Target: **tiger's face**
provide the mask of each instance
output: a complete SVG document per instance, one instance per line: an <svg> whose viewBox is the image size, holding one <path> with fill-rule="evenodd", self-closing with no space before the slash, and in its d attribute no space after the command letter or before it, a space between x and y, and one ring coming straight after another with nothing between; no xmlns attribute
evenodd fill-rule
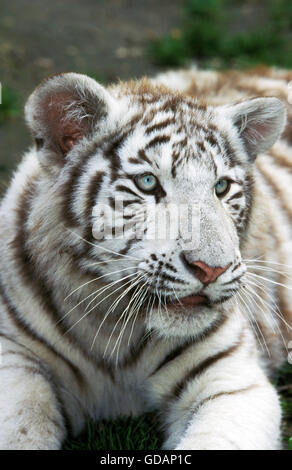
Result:
<svg viewBox="0 0 292 470"><path fill-rule="evenodd" d="M256 99L228 107L209 108L192 99L148 84L123 86L107 90L86 77L73 74L66 74L49 80L31 96L26 109L28 121L39 144L40 161L50 178L55 178L55 185L66 189L66 214L70 213L79 236L77 249L82 253L84 242L88 245L80 260L80 268L91 272L104 282L116 287L118 292L129 296L129 312L143 312L149 329L154 329L163 335L183 335L188 331L198 331L213 321L220 309L240 288L245 270L240 251L241 242L247 228L252 198L253 161L258 152L269 148L279 135L284 124L284 112L281 103L274 98Z"/></svg>
<svg viewBox="0 0 292 470"><path fill-rule="evenodd" d="M136 287L136 295L143 284L148 291L149 308L162 309L164 322L180 319L184 321L230 298L239 287L245 268L240 255L240 236L247 222L250 185L250 170L241 164L231 165L227 157L224 142L217 137L217 145L212 144L202 129L196 132L196 123L190 132L186 121L181 118L168 125L165 114L161 113L148 125L137 123L114 151L116 153L114 171L111 166L112 161L104 156L103 151L93 154L86 186L90 185L91 177L97 172L102 172L103 176L92 210L92 226L95 230L98 247L91 247L97 260L106 262L96 266L101 275L109 274L110 280L123 279L130 286L136 272L141 275ZM188 210L191 214L190 229L184 230L183 222L178 226L178 216L183 217ZM102 236L107 222L110 230L106 239ZM105 218L99 212L100 205L105 206ZM152 320L161 321L161 317L152 315ZM112 252L118 253L113 264Z"/></svg>

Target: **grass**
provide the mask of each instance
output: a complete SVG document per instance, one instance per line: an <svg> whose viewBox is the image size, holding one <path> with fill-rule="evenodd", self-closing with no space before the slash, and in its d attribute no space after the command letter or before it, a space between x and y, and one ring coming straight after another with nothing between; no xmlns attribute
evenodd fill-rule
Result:
<svg viewBox="0 0 292 470"><path fill-rule="evenodd" d="M182 66L195 59L200 65L216 67L237 67L254 66L260 64L275 65L283 67L292 67L291 41L292 17L292 0L264 0L260 3L253 0L246 1L216 0L186 0L182 13L181 25L162 38L152 41L149 47L149 55L152 61L161 66ZM241 18L248 26L251 16L257 19L256 24L251 28L242 29ZM249 16L244 20L246 16L246 6L250 11Z"/></svg>
<svg viewBox="0 0 292 470"><path fill-rule="evenodd" d="M66 441L63 447L64 450L156 450L160 448L162 441L161 435L158 430L158 417L153 413L147 413L138 418L129 417L127 418L120 418L114 421L102 421L96 424L91 421L88 422L86 432L77 440L70 440Z"/></svg>
<svg viewBox="0 0 292 470"><path fill-rule="evenodd" d="M0 100L0 125L5 123L6 121L11 119L19 115L22 110L20 103L20 99L18 93L12 89L8 87L2 87L2 100Z"/></svg>
<svg viewBox="0 0 292 470"><path fill-rule="evenodd" d="M278 376L276 377L275 384L278 390L281 395L281 401L283 413L283 425L282 429L283 435L283 443L284 447L292 450L292 365L287 363L286 363L278 373Z"/></svg>
<svg viewBox="0 0 292 470"><path fill-rule="evenodd" d="M160 448L163 441L159 428L158 418L156 414L152 413L147 413L138 418L129 417L110 421L103 421L99 423L88 422L87 429L79 439L75 440L68 440L64 445L63 449L68 450L156 450ZM291 386L292 380L292 366L287 363L279 372L275 380L275 383L281 394L281 402L284 416L283 421L283 447L288 448L292 450L292 390Z"/></svg>

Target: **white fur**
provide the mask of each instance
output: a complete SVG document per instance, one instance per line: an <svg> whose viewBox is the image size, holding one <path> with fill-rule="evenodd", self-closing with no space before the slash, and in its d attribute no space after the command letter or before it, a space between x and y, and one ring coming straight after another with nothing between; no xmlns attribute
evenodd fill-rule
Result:
<svg viewBox="0 0 292 470"><path fill-rule="evenodd" d="M144 237L119 259L109 259L109 254L125 249L129 239L109 240L91 244L79 267L72 265L71 252L84 248L82 228L88 223L86 211L90 183L99 171L105 174L100 192L94 196L93 205L108 203L110 197L125 197L118 186L124 184L133 191L138 191L134 181L135 174L155 173L167 195L157 206L167 209L174 204L189 204L197 200L200 206L200 244L187 248L188 263L200 260L212 267L231 265L216 281L205 287L205 292L213 302L220 301L227 284L246 272L245 260L267 255L269 259L292 265L291 228L281 205L291 206L291 177L267 155L260 155L258 163L272 179L285 182L287 190L278 201L257 170L252 170L245 146L245 139L252 121L260 126L256 133L248 134L248 144L258 151L267 150L279 136L284 126L285 113L279 100L261 98L230 106L231 101L247 98L242 91L218 92L212 99L212 91L220 79L215 72L203 72L193 69L159 76L152 81L186 93L194 82L202 94L210 90L210 104L206 110L191 108L195 100L183 94L179 99L174 121L148 135L145 131L148 113L154 113L150 125L158 124L173 116L173 111L162 107L176 92L163 92L156 102L145 105L135 87L123 84L106 89L89 78L75 74L62 75L48 80L31 96L26 107L27 121L35 136L44 140L44 148L29 150L21 164L2 203L0 213L1 257L1 284L5 293L0 305L0 338L3 354L0 370L0 449L59 449L66 436L64 410L75 436L82 430L88 417L100 419L160 409L166 434L164 449L275 449L280 447L280 407L278 398L265 373L284 360L280 318L274 311L270 299L263 307L255 293L252 303L236 296L220 305L171 309L152 307L150 296L147 312L126 324L124 332L119 320L135 298L142 302L142 289L137 288L131 299L117 297L128 289L133 271L144 273L143 280L153 294L158 289L163 299L174 299L173 286L179 299L200 292L202 284L181 261L182 239L159 241ZM72 97L71 105L64 108L64 120L81 122L92 117L90 130L82 127L83 135L66 155L59 155L54 146L57 135L45 120L47 101L54 93L65 92ZM250 225L242 240L237 233L238 210L215 196L214 187L219 178L228 177L234 181L228 197L237 195L247 174L256 178ZM21 229L30 232L26 242L31 254L30 262L35 272L34 284L41 277L58 309L59 318L55 318L19 269L20 259L15 253L15 237ZM132 118L141 113L141 119L130 130L118 151L123 173L111 180L111 161L105 153L107 141L124 130ZM87 152L87 157L69 208L78 223L71 231L64 220L62 190L72 180L71 172ZM17 216L24 192L33 184L37 184L27 221L20 227ZM251 313L259 321L272 354L270 359L261 351L248 318ZM134 165L129 161L155 137L162 134L169 136L168 142L147 149L148 160ZM187 143L178 149L183 161L173 178L171 150L185 139ZM146 329L151 338L136 361L131 362L131 350L138 346ZM228 137L238 163L230 168L228 154L223 145L222 134ZM14 321L10 308L17 310L19 316L37 335L30 335ZM183 352L163 366L159 366L174 349L185 344ZM87 114L94 103L103 111L101 119ZM163 260L164 266L160 271L170 277L159 287L160 274L154 271ZM86 315L87 298L98 303L91 315ZM288 155L290 149L280 142L274 149L279 154ZM173 389L189 375L179 395L173 395ZM248 203L245 190L237 202L242 209ZM217 145L213 145L208 135L208 126L213 127ZM154 196L144 196L144 206L156 204ZM141 214L141 205L136 203L132 209L137 220ZM265 280L262 299L268 299L270 286ZM284 291L284 305L291 305L291 293ZM118 310L106 315L116 299ZM269 279L277 283L276 273L269 272ZM81 384L73 367L78 368L83 380ZM204 155L199 156L202 151L198 142L205 142ZM266 84L276 88L277 78ZM113 292L107 290L109 281L113 281ZM240 287L236 280L232 285L235 291ZM99 222L91 214L90 223ZM151 98L151 92L146 91L144 98ZM190 371L203 368L193 376ZM171 275L182 282L170 281ZM93 257L98 257L97 265L93 265ZM174 271L170 271L166 264L172 264ZM257 86L264 88L261 78ZM210 366L202 367L211 358ZM283 90L282 77L278 87ZM80 267L89 269L85 275ZM97 278L93 284L91 272ZM148 229L154 228L150 219Z"/></svg>

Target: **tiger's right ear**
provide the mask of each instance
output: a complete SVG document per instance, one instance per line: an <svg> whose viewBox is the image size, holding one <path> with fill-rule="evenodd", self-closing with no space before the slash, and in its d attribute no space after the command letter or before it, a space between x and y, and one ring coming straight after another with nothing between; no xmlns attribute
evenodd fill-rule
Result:
<svg viewBox="0 0 292 470"><path fill-rule="evenodd" d="M235 127L243 143L250 161L254 161L258 154L267 151L276 141L280 136L286 124L286 110L283 103L279 99L272 97L261 97L247 100L237 104L225 105L221 106L221 112L227 116Z"/></svg>
<svg viewBox="0 0 292 470"><path fill-rule="evenodd" d="M94 80L84 75L73 73L65 73L48 78L32 93L27 102L25 108L25 114L28 125L32 131L34 137L38 148L43 148L48 151L56 161L56 157L60 163L80 139L91 136L90 135L105 123L114 104L114 100L108 91Z"/></svg>

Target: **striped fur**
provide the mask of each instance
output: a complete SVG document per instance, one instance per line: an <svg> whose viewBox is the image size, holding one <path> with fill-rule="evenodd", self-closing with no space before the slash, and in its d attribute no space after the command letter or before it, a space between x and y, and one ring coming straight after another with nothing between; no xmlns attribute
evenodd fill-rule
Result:
<svg viewBox="0 0 292 470"><path fill-rule="evenodd" d="M288 101L288 86L292 73L273 69L258 69L247 72L214 72L193 70L168 72L151 80L122 83L106 89L87 77L75 74L64 74L50 78L41 84L30 97L26 107L26 117L37 145L25 155L2 202L0 213L0 339L2 351L0 369L0 449L59 449L66 436L80 433L88 418L99 419L159 410L167 449L275 449L280 447L280 410L278 396L267 377L285 360L292 327L291 297L292 257L292 150L292 111ZM144 223L144 208L169 208L174 220L173 205L199 203L200 241L186 249L181 231L172 239L160 241L150 236L155 228L153 218ZM148 194L137 185L137 176L152 173L158 180L154 191ZM222 177L232 181L224 195L216 197L214 186ZM114 216L114 238L96 240ZM199 267L207 265L213 269L209 282L204 281L207 274ZM101 204L106 208L106 218L95 212ZM166 226L162 217L158 222L159 234ZM133 237L133 223L139 230L140 238ZM116 201L123 201L124 217ZM285 116L283 103L287 112L287 122L284 132Z"/></svg>

